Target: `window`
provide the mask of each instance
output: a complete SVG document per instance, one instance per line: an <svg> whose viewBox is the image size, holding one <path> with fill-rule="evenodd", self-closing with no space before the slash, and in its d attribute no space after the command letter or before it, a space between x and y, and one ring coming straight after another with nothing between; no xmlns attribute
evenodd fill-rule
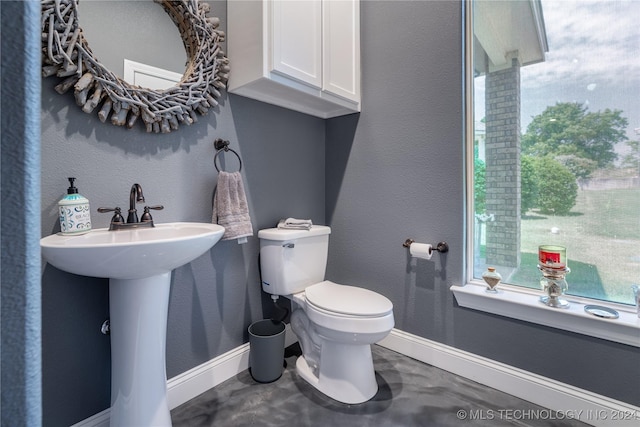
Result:
<svg viewBox="0 0 640 427"><path fill-rule="evenodd" d="M566 246L569 268L567 294L617 303L634 304L632 284L640 284L640 3L630 0L544 0L504 1L474 0L471 5L473 37L467 47L472 49L467 91L469 162L469 276L478 280L489 265L495 267L507 284L539 289L540 273L537 267L537 246L546 244Z"/></svg>

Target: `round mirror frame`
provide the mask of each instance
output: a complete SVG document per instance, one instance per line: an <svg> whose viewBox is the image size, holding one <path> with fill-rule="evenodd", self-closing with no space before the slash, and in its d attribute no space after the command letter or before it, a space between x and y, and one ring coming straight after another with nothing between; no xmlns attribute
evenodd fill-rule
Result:
<svg viewBox="0 0 640 427"><path fill-rule="evenodd" d="M230 69L228 60L220 45L225 39L224 32L218 29L220 19L206 16L210 9L208 4L197 0L153 0L164 8L178 28L187 52L187 64L185 73L177 85L165 90L154 90L129 84L104 67L94 56L84 36L78 21L77 0L41 0L41 15L43 63L42 71L43 77L56 76L63 80L54 87L59 94L63 94L73 87L76 101L85 113L91 113L98 107L98 117L104 123L110 115L111 124L132 128L139 117L144 122L147 132L167 133L178 129L180 124L191 124L197 121L197 113L204 115L219 103L215 100L221 96L220 90L225 88Z"/></svg>

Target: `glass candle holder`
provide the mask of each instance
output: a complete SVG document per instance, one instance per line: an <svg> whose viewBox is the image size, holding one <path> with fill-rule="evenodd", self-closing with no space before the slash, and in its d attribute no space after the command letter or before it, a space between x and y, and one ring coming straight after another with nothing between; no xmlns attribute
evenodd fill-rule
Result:
<svg viewBox="0 0 640 427"><path fill-rule="evenodd" d="M570 273L570 269L566 267L561 269L557 268L547 268L539 264L538 267L542 274L540 282L541 287L545 295L539 298L541 303L554 308L569 308L569 302L563 298L562 298L568 289L568 285L565 279L565 276Z"/></svg>
<svg viewBox="0 0 640 427"><path fill-rule="evenodd" d="M544 269L557 270L565 270L567 266L566 255L566 248L562 246L552 245L541 245L539 248L538 258L540 267Z"/></svg>

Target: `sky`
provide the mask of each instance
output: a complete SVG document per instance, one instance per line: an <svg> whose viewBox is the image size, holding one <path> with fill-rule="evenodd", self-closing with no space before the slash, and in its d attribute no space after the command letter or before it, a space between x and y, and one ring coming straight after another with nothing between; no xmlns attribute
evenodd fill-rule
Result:
<svg viewBox="0 0 640 427"><path fill-rule="evenodd" d="M522 114L522 133L533 117L541 113L545 108L558 102L578 102L587 105L591 112L601 111L607 108L622 110L629 123L627 134L628 139L639 139L640 134L640 0L541 0L549 48L544 62L521 68ZM484 111L476 111L476 119L484 118Z"/></svg>

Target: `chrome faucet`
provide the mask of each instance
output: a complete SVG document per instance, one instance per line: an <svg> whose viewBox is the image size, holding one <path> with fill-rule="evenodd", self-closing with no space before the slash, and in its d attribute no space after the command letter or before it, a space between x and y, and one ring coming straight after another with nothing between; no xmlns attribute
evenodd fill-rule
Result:
<svg viewBox="0 0 640 427"><path fill-rule="evenodd" d="M156 210L161 210L165 207L161 205L151 206L144 206L144 213L139 221L136 208L136 202L144 202L145 200L142 189L139 183L135 183L131 186L129 201L130 204L126 224L121 214L121 207L109 208L98 208L98 212L115 212L111 220L109 230L117 230L144 227L155 227L150 212L151 209Z"/></svg>

